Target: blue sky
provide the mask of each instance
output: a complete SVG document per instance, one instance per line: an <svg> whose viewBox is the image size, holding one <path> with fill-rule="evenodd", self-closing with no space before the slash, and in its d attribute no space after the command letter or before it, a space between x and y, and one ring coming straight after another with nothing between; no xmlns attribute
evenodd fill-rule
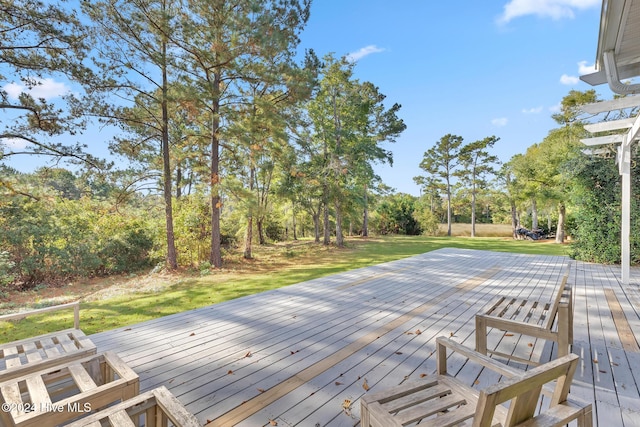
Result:
<svg viewBox="0 0 640 427"><path fill-rule="evenodd" d="M388 146L394 153L394 167L382 166L376 168L384 183L401 192L418 195L419 191L412 178L423 173L418 166L425 151L448 133L459 135L470 142L492 135L499 137L493 153L506 162L515 154L524 153L529 146L542 140L556 124L551 118L563 97L572 89L587 90L590 86L578 80L579 75L588 73L595 60L601 8L601 0L451 0L445 1L423 0L314 0L308 25L302 35L302 48L313 48L320 57L330 51L339 55L357 55L356 78L376 84L391 106L395 101L403 105L400 114L408 127L396 143ZM596 88L602 99L612 98L607 87Z"/></svg>
<svg viewBox="0 0 640 427"><path fill-rule="evenodd" d="M467 143L493 135L500 138L493 152L504 162L543 139L556 124L551 118L561 100L571 89L585 90L591 87L578 80L578 76L589 72L594 63L599 27L601 0L396 0L314 0L308 25L301 36L301 50L313 48L320 57L331 51L338 56L349 55L356 63L355 74L358 79L374 83L387 98L388 106L396 102L402 104L400 115L408 127L396 143L386 146L394 152L394 166L379 165L376 170L385 183L400 192L418 195L419 191L412 178L422 173L419 164L425 151L447 133L461 135ZM54 98L70 89L64 84L50 79L38 87L36 96ZM91 147L106 147L107 141L99 140L111 135L90 132L85 135ZM34 162L32 158L16 159L13 165L23 170ZM20 92L20 85L10 84L2 87L10 94ZM607 88L596 88L604 100L612 96Z"/></svg>

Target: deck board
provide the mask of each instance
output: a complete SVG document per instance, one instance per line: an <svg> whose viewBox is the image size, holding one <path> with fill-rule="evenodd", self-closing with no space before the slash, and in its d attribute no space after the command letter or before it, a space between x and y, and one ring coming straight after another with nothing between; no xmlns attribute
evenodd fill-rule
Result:
<svg viewBox="0 0 640 427"><path fill-rule="evenodd" d="M141 392L164 384L203 424L248 426L269 425L271 420L282 426L357 426L360 415L359 399L367 392L374 392L435 372L435 338L447 335L469 347L475 347L474 315L500 295L551 301L570 261L567 257L514 254L449 248L371 267L354 270L90 336L100 351L115 350L140 376ZM596 425L638 426L640 353L626 351L621 340L604 290L619 301L618 315L623 314L635 341L640 335L640 295L636 290L621 287L616 268L571 261L570 283L575 286L574 352L582 356L571 395L593 402ZM558 352L551 342L490 330L488 344L504 352L545 362ZM499 381L500 375L482 369L455 354L449 358L449 372L477 389ZM529 367L510 360L508 364L523 370Z"/></svg>

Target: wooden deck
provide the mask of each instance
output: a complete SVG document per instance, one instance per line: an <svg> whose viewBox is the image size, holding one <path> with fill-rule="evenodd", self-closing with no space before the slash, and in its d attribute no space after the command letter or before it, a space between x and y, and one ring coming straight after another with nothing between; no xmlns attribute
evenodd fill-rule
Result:
<svg viewBox="0 0 640 427"><path fill-rule="evenodd" d="M474 314L500 294L552 299L569 259L565 257L519 255L482 251L444 249L397 261L347 272L91 336L99 351L114 350L139 374L141 392L163 384L204 424L210 421L212 426L353 426L359 424L359 400L365 393L383 389L435 371L435 337L445 335L474 348ZM595 426L640 426L640 295L637 284L621 288L618 268L571 261L571 283L575 284L574 352L582 357L571 394L594 403ZM556 352L553 343L491 331L488 346L544 362ZM479 389L500 379L455 355L449 362L450 372ZM640 277L640 271L633 271L632 278Z"/></svg>

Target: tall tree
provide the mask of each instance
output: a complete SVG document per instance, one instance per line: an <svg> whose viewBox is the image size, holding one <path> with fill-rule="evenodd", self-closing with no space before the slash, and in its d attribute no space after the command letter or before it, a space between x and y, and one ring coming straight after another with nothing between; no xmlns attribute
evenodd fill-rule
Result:
<svg viewBox="0 0 640 427"><path fill-rule="evenodd" d="M165 223L167 252L166 261L169 268L176 269L178 265L173 225L172 190L172 171L170 159L169 124L169 81L173 61L170 52L170 36L174 31L174 18L177 11L175 0L109 0L108 1L82 2L82 7L96 25L96 49L101 53L97 64L110 79L109 86L98 87L106 97L117 96L124 100L124 105L114 105L106 100L95 113L108 122L124 126L130 129L137 129L141 139L136 144L156 141L158 154L162 159L162 184L165 208Z"/></svg>
<svg viewBox="0 0 640 427"><path fill-rule="evenodd" d="M420 164L420 168L428 174L444 183L447 199L447 218L448 230L447 235L451 237L452 211L452 207L451 203L452 195L452 181L455 171L460 163L459 157L463 138L452 134L447 134L440 139L435 145L426 151Z"/></svg>
<svg viewBox="0 0 640 427"><path fill-rule="evenodd" d="M285 0L281 1L259 0L242 0L231 2L224 0L186 0L185 4L190 13L183 14L182 31L178 45L184 53L183 62L186 71L190 72L190 83L194 89L191 94L198 103L206 118L203 124L207 130L210 148L210 161L209 176L211 200L211 246L210 261L213 266L219 268L222 264L220 221L221 209L221 182L220 155L224 140L223 125L225 118L229 118L234 105L241 103L243 99L238 89L248 81L262 78L254 73L251 65L266 58L276 58L275 52L292 52L299 41L298 36L309 16L310 0Z"/></svg>
<svg viewBox="0 0 640 427"><path fill-rule="evenodd" d="M461 179L471 185L471 237L475 237L476 211L476 201L478 190L485 187L487 183L486 179L488 175L493 175L496 173L493 166L498 162L497 156L490 154L489 150L500 139L494 136L490 136L480 140L472 142L463 146L460 151L459 156L463 169L456 171L455 175Z"/></svg>

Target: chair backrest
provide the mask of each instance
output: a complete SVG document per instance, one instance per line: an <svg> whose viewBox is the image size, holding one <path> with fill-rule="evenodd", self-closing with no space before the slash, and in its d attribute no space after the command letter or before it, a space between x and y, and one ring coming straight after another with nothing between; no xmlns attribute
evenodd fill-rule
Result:
<svg viewBox="0 0 640 427"><path fill-rule="evenodd" d="M504 422L505 427L514 426L530 419L534 416L543 385L557 379L556 385L550 405L552 407L566 401L569 390L577 365L579 358L576 354L571 354L532 369L518 376L504 380L481 391L474 419L474 426L480 427L491 426L496 406L511 400L506 420Z"/></svg>
<svg viewBox="0 0 640 427"><path fill-rule="evenodd" d="M567 304L571 304L571 300L572 296L571 293L572 289L570 284L566 284L569 278L570 271L570 267L568 267L566 272L563 277L561 282L553 304L549 308L549 314L545 326L546 329L551 330L552 326L557 314L559 305L562 303Z"/></svg>

